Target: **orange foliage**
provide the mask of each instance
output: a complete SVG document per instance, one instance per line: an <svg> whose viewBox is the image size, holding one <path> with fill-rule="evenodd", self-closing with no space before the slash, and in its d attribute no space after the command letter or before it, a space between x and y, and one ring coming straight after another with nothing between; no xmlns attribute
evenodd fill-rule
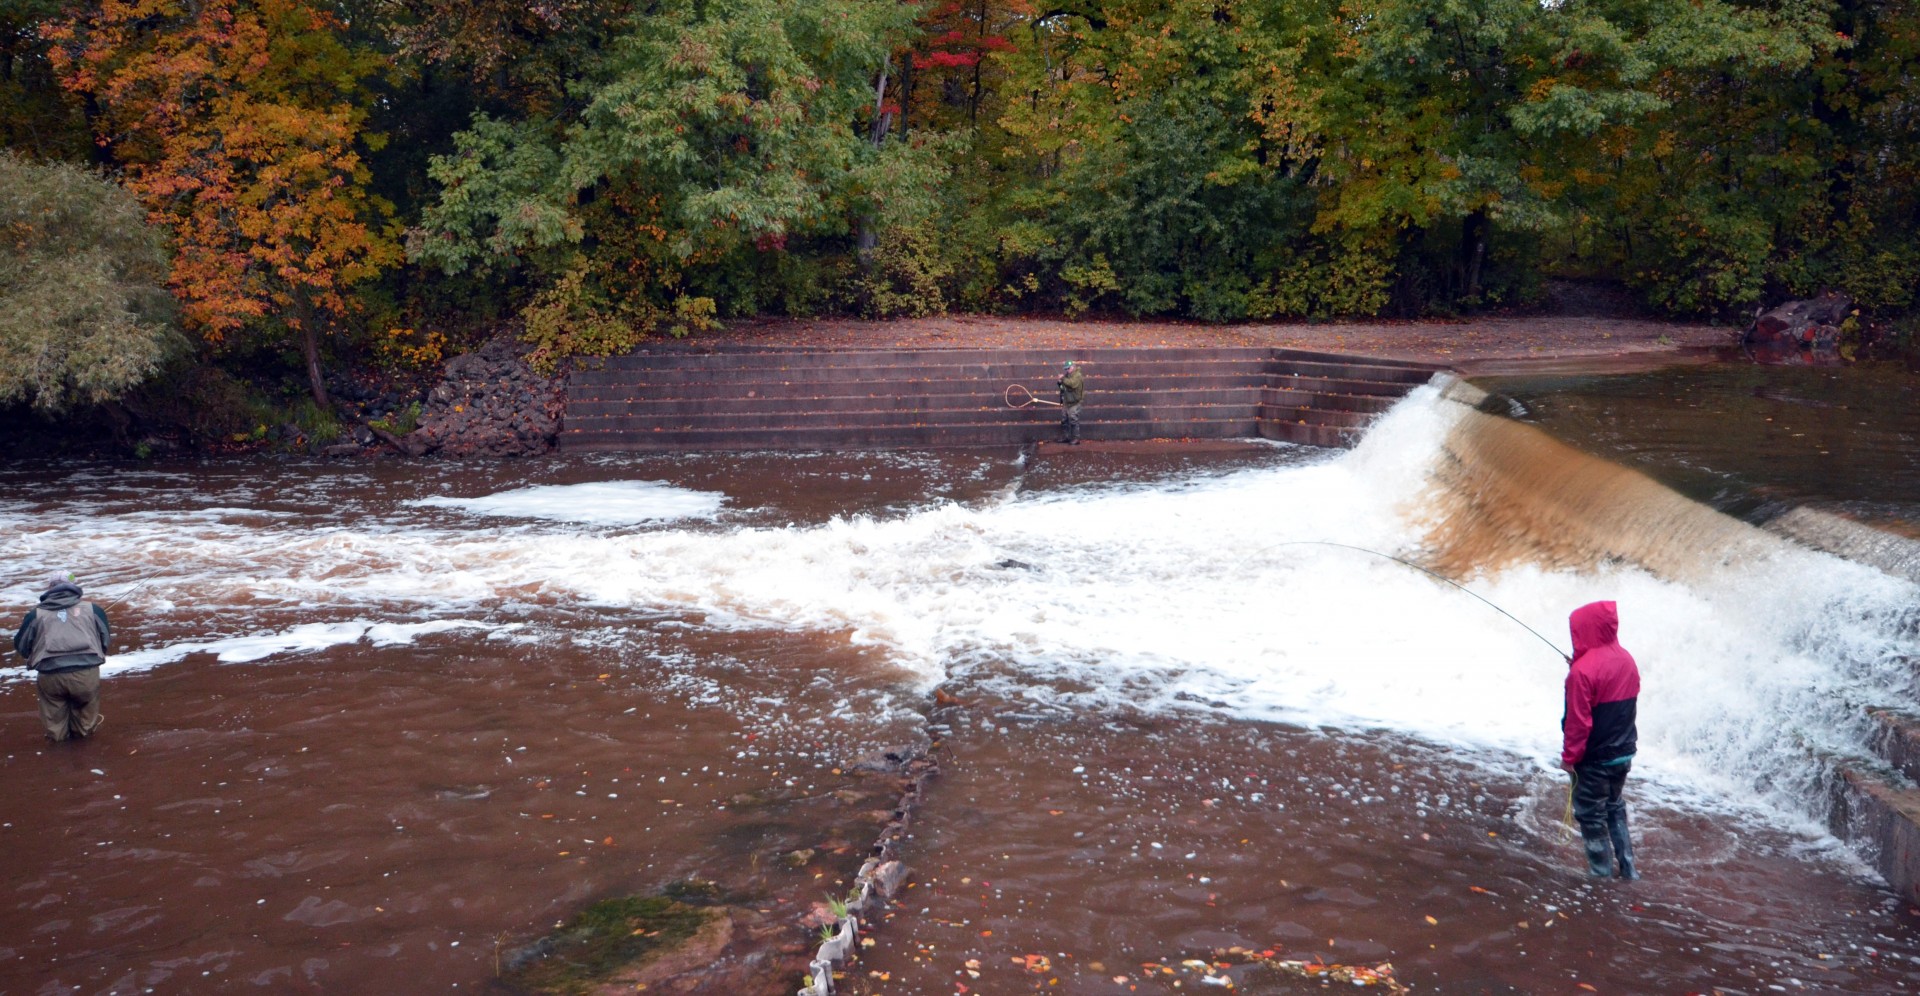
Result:
<svg viewBox="0 0 1920 996"><path fill-rule="evenodd" d="M396 233L384 221L392 207L367 192L369 172L355 145L374 140L360 132L367 113L353 102L379 63L345 44L335 16L292 0L107 0L82 6L72 18L43 27L53 62L67 89L93 97L104 110L96 138L124 169L125 183L174 237L173 288L189 324L215 343L266 318L312 335L351 311L347 289L401 259Z"/></svg>

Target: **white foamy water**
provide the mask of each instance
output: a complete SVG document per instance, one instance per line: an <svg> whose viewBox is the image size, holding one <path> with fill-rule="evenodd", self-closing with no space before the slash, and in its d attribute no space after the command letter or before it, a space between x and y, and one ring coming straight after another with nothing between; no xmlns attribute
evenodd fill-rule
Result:
<svg viewBox="0 0 1920 996"><path fill-rule="evenodd" d="M416 623L375 623L360 621L303 624L286 630L198 642L183 642L112 655L102 669L103 676L149 669L159 665L177 662L194 653L207 653L224 663L249 663L287 654L317 651L365 640L377 648L411 644L424 635L465 630L482 630L492 634L511 633L525 627L518 623L501 626L472 620L444 619Z"/></svg>
<svg viewBox="0 0 1920 996"><path fill-rule="evenodd" d="M657 481L614 481L565 485L535 486L473 498L437 496L410 501L407 505L450 508L478 515L515 518L525 518L596 525L622 525L717 516L727 501L725 494L688 489Z"/></svg>
<svg viewBox="0 0 1920 996"><path fill-rule="evenodd" d="M1458 408L1422 388L1381 421L1357 450L1313 462L1158 484L1027 496L786 528L620 530L633 522L718 513L721 496L644 482L526 488L475 499L427 499L462 511L572 523L538 528L421 524L416 516L316 528L230 514L34 515L0 510L0 524L126 584L157 567L164 576L132 597L145 614L181 618L297 608L335 621L120 656L116 666L152 666L201 649L237 663L388 635L368 618L462 613L528 618L552 603L697 614L709 625L833 631L881 649L928 686L951 677L988 682L1042 706L1206 710L1246 718L1386 731L1553 765L1566 664L1526 631L1465 594L1377 556L1302 543L1320 540L1397 553L1418 547L1429 472ZM1589 600L1619 601L1624 642L1643 667L1638 774L1693 799L1743 800L1761 788L1784 814L1802 814L1819 755L1864 755L1863 705L1913 705L1901 657L1920 652L1902 616L1916 589L1861 566L1782 544L1758 562L1732 564L1687 587L1626 567L1578 572L1521 567L1469 586L1566 648L1566 613ZM6 590L15 605L31 599L23 583Z"/></svg>

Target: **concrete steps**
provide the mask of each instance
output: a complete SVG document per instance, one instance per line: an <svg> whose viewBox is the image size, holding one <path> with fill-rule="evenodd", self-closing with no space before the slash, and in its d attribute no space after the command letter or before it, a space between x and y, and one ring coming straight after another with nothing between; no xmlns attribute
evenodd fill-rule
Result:
<svg viewBox="0 0 1920 996"><path fill-rule="evenodd" d="M1834 764L1829 827L1836 836L1855 844L1905 901L1920 904L1920 788L1915 787L1920 781L1920 716L1894 709L1867 707L1866 714L1875 727L1871 745L1879 762L1839 761Z"/></svg>
<svg viewBox="0 0 1920 996"><path fill-rule="evenodd" d="M568 414L583 418L654 414L807 413L838 411L926 411L984 409L1009 411L1000 395L985 399L978 393L934 393L907 395L884 393L833 395L811 395L804 393L805 385L794 385L793 391L777 393L760 391L751 397L638 397L602 399L579 398L569 403ZM1104 405L1144 407L1167 403L1189 405L1245 404L1249 387L1173 389L1163 387L1101 391Z"/></svg>
<svg viewBox="0 0 1920 996"><path fill-rule="evenodd" d="M566 449L634 452L667 451L874 449L939 447L1018 446L1059 438L1058 425L996 424L959 425L945 424L895 425L758 428L662 428L642 433L625 430L587 430L568 437ZM1258 434L1253 418L1211 420L1135 420L1083 425L1083 439L1098 440L1174 438L1243 438Z"/></svg>
<svg viewBox="0 0 1920 996"><path fill-rule="evenodd" d="M668 344L588 363L598 370L650 370L680 368L773 368L812 369L890 365L941 365L988 362L1031 365L1052 371L1068 358L1085 363L1184 361L1260 361L1271 357L1274 351L1266 347L1114 347L1079 350L1005 348L978 349L958 348L843 349L779 346L691 346ZM1344 359L1333 354L1299 352L1302 359ZM1419 365L1388 362L1382 365L1406 367Z"/></svg>
<svg viewBox="0 0 1920 996"><path fill-rule="evenodd" d="M1434 372L1429 366L1262 348L1107 348L1077 351L1022 349L823 350L785 347L695 348L666 346L586 365L569 376L561 445L568 451L625 451L1020 446L1058 437L1058 408L1041 404L1015 409L1005 402L1008 385L1023 385L1047 402L1064 359L1075 359L1088 377L1089 395L1082 414L1082 436L1091 440L1264 437L1325 446L1349 445L1370 420Z"/></svg>
<svg viewBox="0 0 1920 996"><path fill-rule="evenodd" d="M844 409L832 411L832 425L849 428L894 427L932 421L948 427L979 425L1027 425L1032 421L1013 409L973 408L901 408L878 410ZM643 413L604 416L595 420L599 429L646 433L656 428L726 430L794 427L797 420L794 412L777 411L773 412L667 413ZM1101 408L1102 423L1209 421L1245 419L1245 404L1187 404L1168 401L1151 405L1106 405Z"/></svg>

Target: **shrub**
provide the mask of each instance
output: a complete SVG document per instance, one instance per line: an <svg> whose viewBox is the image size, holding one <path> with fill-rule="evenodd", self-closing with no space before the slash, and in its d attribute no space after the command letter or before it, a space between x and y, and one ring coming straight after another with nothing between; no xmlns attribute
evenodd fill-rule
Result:
<svg viewBox="0 0 1920 996"><path fill-rule="evenodd" d="M38 164L0 150L0 294L0 404L24 401L45 412L61 411L78 402L97 403L120 397L158 370L172 333L172 300L164 289L168 264L160 234L146 222L145 212L129 193L98 175L67 164Z"/></svg>
<svg viewBox="0 0 1920 996"><path fill-rule="evenodd" d="M843 292L851 311L868 318L922 317L945 312L947 304L942 284L952 276L952 268L940 253L939 239L930 226L924 225L889 230L880 235L869 260L848 278Z"/></svg>

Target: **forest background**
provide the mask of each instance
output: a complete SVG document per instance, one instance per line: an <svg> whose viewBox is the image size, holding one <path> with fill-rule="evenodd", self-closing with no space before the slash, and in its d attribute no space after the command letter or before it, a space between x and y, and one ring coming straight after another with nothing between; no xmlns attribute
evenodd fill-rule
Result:
<svg viewBox="0 0 1920 996"><path fill-rule="evenodd" d="M0 263L0 404L50 417L174 415L207 439L242 438L277 405L324 429L343 369L407 376L504 329L525 338L539 367L753 314L919 316L945 311L1160 316L1212 321L1465 314L1537 301L1548 278L1585 278L1626 288L1652 313L1744 321L1761 305L1839 287L1887 328L1912 329L1920 283L1920 7L1903 0L438 0L2 0L0 11Z"/></svg>

